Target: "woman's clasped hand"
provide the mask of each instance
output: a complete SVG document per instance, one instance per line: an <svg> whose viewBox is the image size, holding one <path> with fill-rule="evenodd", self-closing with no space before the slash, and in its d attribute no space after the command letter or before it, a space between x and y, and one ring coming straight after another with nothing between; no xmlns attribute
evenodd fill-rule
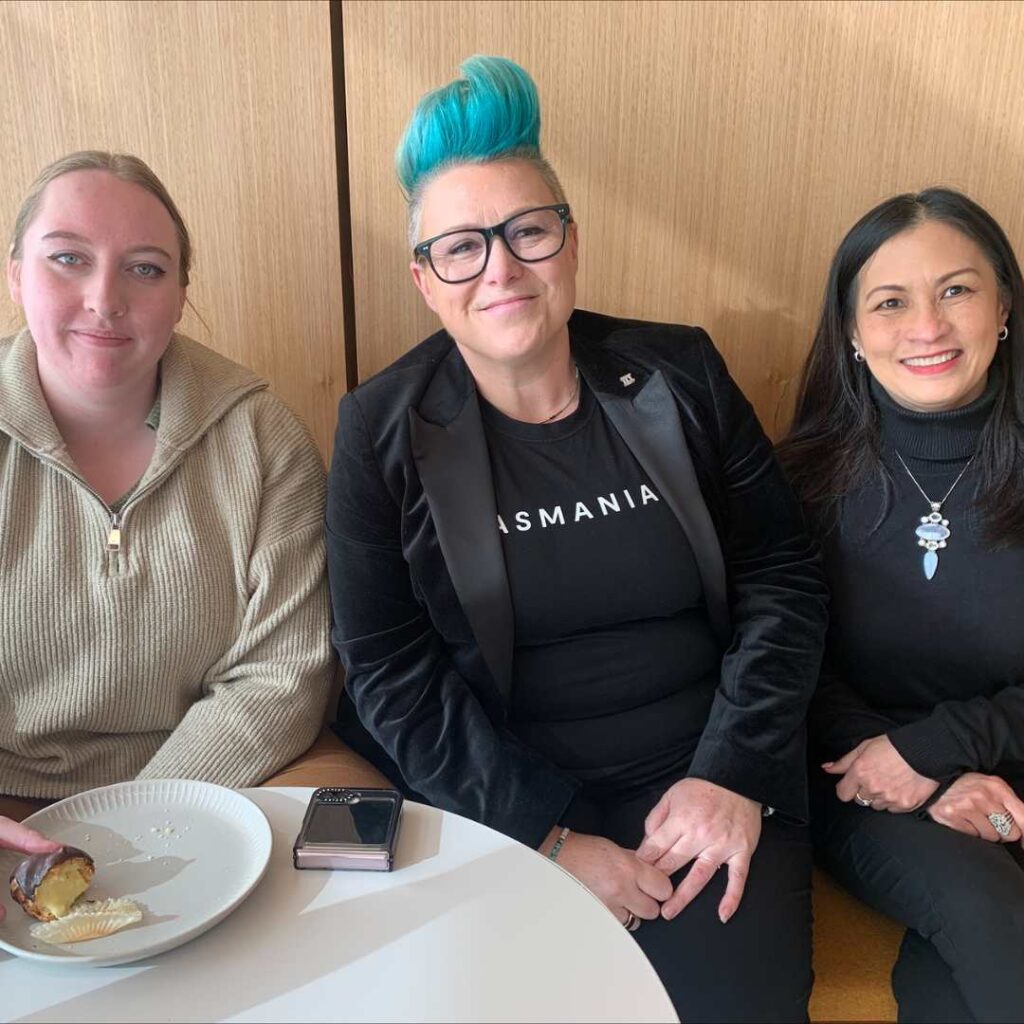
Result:
<svg viewBox="0 0 1024 1024"><path fill-rule="evenodd" d="M993 842L1019 842L1022 838L1021 823L1024 823L1024 803L1013 788L1002 778L970 771L956 779L927 810L932 820L963 833ZM994 818L1005 821L1002 831L997 827Z"/></svg>
<svg viewBox="0 0 1024 1024"><path fill-rule="evenodd" d="M885 735L864 740L836 762L825 762L821 767L829 774L841 776L836 785L836 794L844 803L853 800L876 810L885 810L899 813L913 811L926 802L938 788L939 783L914 772Z"/></svg>
<svg viewBox="0 0 1024 1024"><path fill-rule="evenodd" d="M753 856L761 833L762 819L760 804L702 779L687 778L673 784L652 810L645 821L646 837L636 853L639 859L670 875L689 865L689 869L671 897L662 906L662 915L669 921L682 911L705 887L721 866L728 869L728 881L717 911L722 924L728 922L740 905Z"/></svg>
<svg viewBox="0 0 1024 1024"><path fill-rule="evenodd" d="M662 905L672 896L673 886L666 872L639 859L636 854L601 836L571 832L567 837L558 857L558 863L580 881L611 910L623 924L629 922L630 914L643 920L654 920L662 911ZM542 850L549 849L559 830L554 828Z"/></svg>
<svg viewBox="0 0 1024 1024"><path fill-rule="evenodd" d="M672 785L645 820L646 836L637 851L629 851L600 836L570 832L559 854L558 863L585 884L624 924L631 913L644 920L673 919L702 891L720 867L728 868L728 884L718 907L718 918L725 924L740 905L749 868L761 831L761 809L755 802L701 779L684 779ZM550 850L559 830L554 828L541 850ZM675 887L670 876L688 866L680 882Z"/></svg>

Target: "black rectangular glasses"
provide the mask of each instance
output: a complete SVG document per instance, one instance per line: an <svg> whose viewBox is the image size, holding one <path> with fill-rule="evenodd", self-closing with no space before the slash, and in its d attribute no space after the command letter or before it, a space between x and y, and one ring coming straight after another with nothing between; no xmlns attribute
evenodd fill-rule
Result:
<svg viewBox="0 0 1024 1024"><path fill-rule="evenodd" d="M521 262L534 264L557 255L564 246L567 226L572 220L568 204L554 204L528 210L492 227L476 229L460 229L446 232L419 243L413 250L414 258L427 260L436 276L445 283L464 283L482 274L487 264L494 238L501 237L512 255Z"/></svg>

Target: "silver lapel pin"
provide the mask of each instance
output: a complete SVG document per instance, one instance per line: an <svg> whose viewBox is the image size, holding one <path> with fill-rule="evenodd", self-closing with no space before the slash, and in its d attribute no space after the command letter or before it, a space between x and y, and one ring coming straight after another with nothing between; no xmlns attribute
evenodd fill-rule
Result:
<svg viewBox="0 0 1024 1024"><path fill-rule="evenodd" d="M635 377L630 373L626 373L619 378L623 386L628 387L635 383Z"/></svg>

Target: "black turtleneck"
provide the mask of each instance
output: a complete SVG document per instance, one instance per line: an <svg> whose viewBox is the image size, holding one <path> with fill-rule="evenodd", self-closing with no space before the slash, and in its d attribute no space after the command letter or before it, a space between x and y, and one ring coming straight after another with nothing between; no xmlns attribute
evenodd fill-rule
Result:
<svg viewBox="0 0 1024 1024"><path fill-rule="evenodd" d="M879 481L866 485L846 498L838 527L825 542L824 558L833 594L825 671L811 711L812 738L821 757L838 758L866 738L886 733L907 762L920 774L943 781L973 769L1018 779L1024 776L1024 634L1020 614L1024 601L1024 549L992 550L985 544L975 507L979 476L971 459L995 402L998 380L993 372L983 396L964 408L940 413L916 413L900 407L876 384L872 390L880 415L884 463L893 483L887 496ZM941 509L951 532L932 579L926 578L916 529L931 510L920 491L939 502L963 472Z"/></svg>

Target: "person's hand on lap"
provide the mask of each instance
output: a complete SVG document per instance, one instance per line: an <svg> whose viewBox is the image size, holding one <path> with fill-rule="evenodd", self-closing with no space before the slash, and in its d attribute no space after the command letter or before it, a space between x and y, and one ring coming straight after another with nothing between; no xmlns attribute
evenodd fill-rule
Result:
<svg viewBox="0 0 1024 1024"><path fill-rule="evenodd" d="M1024 804L1007 782L999 777L970 772L959 777L927 812L934 821L959 831L993 842L1013 842L1022 840L1021 823L1024 823ZM1007 813L1013 818L1008 834L1004 836L998 833L989 815Z"/></svg>
<svg viewBox="0 0 1024 1024"><path fill-rule="evenodd" d="M645 825L646 837L638 849L637 857L668 875L693 862L674 894L661 907L663 918L670 920L685 908L704 888L721 866L728 866L728 883L718 909L720 921L727 922L737 910L743 895L751 859L760 837L761 809L758 803L713 783L688 777L670 787L648 815Z"/></svg>
<svg viewBox="0 0 1024 1024"><path fill-rule="evenodd" d="M837 761L823 764L823 769L830 774L843 776L836 785L836 793L839 799L845 802L852 800L876 810L904 813L917 809L936 791L939 782L916 773L899 753L887 736L882 735L863 741Z"/></svg>
<svg viewBox="0 0 1024 1024"><path fill-rule="evenodd" d="M570 832L558 856L557 863L580 881L612 911L620 922L627 922L630 914L648 921L657 918L661 910L661 903L672 895L672 884L664 872L638 860L633 853L602 837L586 834ZM560 830L554 829L541 849L548 850Z"/></svg>

